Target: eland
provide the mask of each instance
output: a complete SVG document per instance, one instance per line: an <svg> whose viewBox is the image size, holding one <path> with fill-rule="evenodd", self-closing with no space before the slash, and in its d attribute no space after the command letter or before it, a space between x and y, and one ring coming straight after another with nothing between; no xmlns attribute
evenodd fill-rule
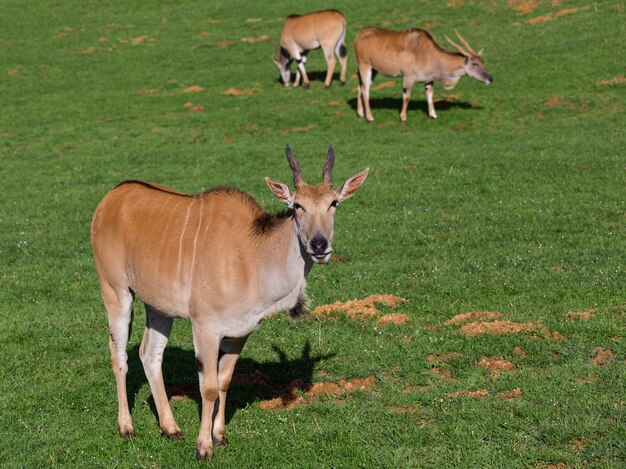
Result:
<svg viewBox="0 0 626 469"><path fill-rule="evenodd" d="M355 40L355 48L359 79L357 103L357 116L366 118L369 123L374 121L370 107L370 86L377 72L393 77L403 76L403 93L400 120L405 122L412 89L415 82L425 82L429 116L434 119L438 118L433 105L433 82L441 82L447 91L454 88L462 76L468 75L488 85L492 83L493 79L486 69L481 57L483 49L475 52L455 28L455 33L465 48L445 37L460 53L450 52L438 45L430 33L421 29L402 31L388 30L376 28L367 28L360 31Z"/></svg>
<svg viewBox="0 0 626 469"><path fill-rule="evenodd" d="M295 191L282 182L265 177L266 183L277 198L287 206L287 211L271 216L247 193L228 187L217 187L196 195L187 195L157 184L134 181L123 182L108 193L96 208L91 225L91 240L95 265L108 318L110 355L117 387L119 432L124 437L135 435L127 397L126 380L128 369L126 348L129 339L133 300L136 294L145 303L146 325L139 353L157 410L161 433L174 440L181 439L183 435L173 416L166 393L162 372L163 355L175 318L189 319L191 323L202 405L200 430L196 443L197 459L209 459L213 454L213 445L225 445L225 402L234 367L247 339L264 317L273 312L288 310L294 318L306 309L305 279L313 264L328 263L333 249L333 230L336 207L354 194L368 176L368 168L349 178L336 190L332 189L333 179L334 149L329 147L321 185L309 185L304 182L298 161L288 145L285 153L292 170Z"/></svg>
<svg viewBox="0 0 626 469"><path fill-rule="evenodd" d="M298 87L302 77L303 88L308 88L310 83L305 67L308 51L315 49L322 48L327 65L327 72L324 84L326 88L330 87L336 62L335 54L341 63L340 84L344 85L346 80L347 60L347 50L345 45L346 25L345 17L337 10L325 10L304 15L293 15L286 18L282 31L280 42L280 52L278 58L273 57L273 61L279 69L282 81L285 87L290 86L291 76L291 64L295 59L297 66L296 76L294 82L294 87Z"/></svg>

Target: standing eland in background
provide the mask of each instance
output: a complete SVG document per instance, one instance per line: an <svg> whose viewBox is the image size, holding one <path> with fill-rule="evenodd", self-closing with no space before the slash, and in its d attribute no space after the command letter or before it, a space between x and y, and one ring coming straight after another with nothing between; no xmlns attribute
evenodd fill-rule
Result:
<svg viewBox="0 0 626 469"><path fill-rule="evenodd" d="M298 88L301 76L303 81L303 87L308 89L310 81L305 69L305 64L308 52L313 49L322 48L327 65L327 72L324 84L326 88L330 87L336 62L335 55L338 57L341 65L340 84L344 85L346 80L347 60L347 50L345 45L346 25L345 17L338 11L332 9L304 15L293 15L286 18L281 34L280 47L280 53L278 58L273 57L273 61L279 69L282 81L285 87L290 86L291 72L291 63L294 59L297 64L297 69L294 86Z"/></svg>
<svg viewBox="0 0 626 469"><path fill-rule="evenodd" d="M197 459L209 459L213 453L213 445L225 445L225 409L226 395L236 362L248 337L257 327L261 319L273 312L288 310L294 318L305 310L305 278L314 263L327 263L331 258L335 209L361 186L369 173L366 169L349 178L335 191L332 187L334 151L330 145L323 171L323 183L313 186L304 183L298 162L288 145L285 153L292 170L295 192L282 182L266 178L269 189L289 208L283 213L269 216L249 194L233 188L218 187L196 195L187 195L156 184L133 181L122 182L105 196L95 211L91 227L91 243L109 326L109 348L117 386L119 431L123 437L132 436L134 432L127 396L126 377L128 371L126 347L129 339L133 300L136 294L145 302L146 325L139 353L158 413L160 431L174 440L184 437L173 416L165 389L162 372L163 354L175 317L191 320L202 405L200 432L196 444Z"/></svg>
<svg viewBox="0 0 626 469"><path fill-rule="evenodd" d="M441 82L447 91L453 89L462 76L468 75L488 85L493 81L485 66L481 57L483 49L475 52L455 28L455 33L464 45L465 49L446 38L460 53L449 52L438 45L430 33L421 29L402 31L387 30L375 28L366 28L359 32L355 40L355 47L360 85L358 89L357 110L358 117L365 117L369 123L374 122L369 101L371 84L377 72L392 77L403 76L403 99L400 118L405 123L408 104L411 98L412 87L416 81L425 83L425 88L428 104L428 113L431 118L437 119L433 101L433 82Z"/></svg>

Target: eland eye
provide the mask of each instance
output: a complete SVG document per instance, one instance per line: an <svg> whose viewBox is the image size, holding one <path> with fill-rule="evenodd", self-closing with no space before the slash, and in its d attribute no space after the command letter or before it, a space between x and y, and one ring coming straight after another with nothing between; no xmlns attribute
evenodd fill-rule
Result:
<svg viewBox="0 0 626 469"><path fill-rule="evenodd" d="M297 210L301 210L305 212L307 211L300 205L301 204L295 203L293 205L293 209Z"/></svg>
<svg viewBox="0 0 626 469"><path fill-rule="evenodd" d="M333 207L331 208L337 207L337 206L339 202L338 200L333 200L331 203L329 208L330 208Z"/></svg>

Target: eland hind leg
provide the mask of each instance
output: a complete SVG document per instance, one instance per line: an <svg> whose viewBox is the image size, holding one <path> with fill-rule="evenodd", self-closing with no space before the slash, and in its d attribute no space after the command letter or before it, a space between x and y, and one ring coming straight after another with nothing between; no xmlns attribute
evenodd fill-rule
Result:
<svg viewBox="0 0 626 469"><path fill-rule="evenodd" d="M144 335L140 347L139 353L152 394L159 418L159 425L161 433L174 441L183 439L183 434L175 421L168 399L165 388L162 371L163 354L169 338L173 323L173 318L164 315L150 305L146 304L146 325Z"/></svg>
<svg viewBox="0 0 626 469"><path fill-rule="evenodd" d="M345 85L346 81L347 67L347 49L345 43L345 29L343 29L342 33L336 44L335 49L335 53L339 60L341 68L340 77L340 84L341 86Z"/></svg>
<svg viewBox="0 0 626 469"><path fill-rule="evenodd" d="M336 61L334 53L332 46L328 47L323 47L324 57L326 61L327 65L327 71L324 84L325 88L329 88L331 85L333 75L335 66L336 65Z"/></svg>
<svg viewBox="0 0 626 469"><path fill-rule="evenodd" d="M109 328L109 344L112 367L116 382L118 403L118 426L121 437L134 437L134 430L127 397L126 378L128 371L127 355L126 350L131 328L133 295L129 288L117 288L105 282L101 282L103 301L107 312Z"/></svg>

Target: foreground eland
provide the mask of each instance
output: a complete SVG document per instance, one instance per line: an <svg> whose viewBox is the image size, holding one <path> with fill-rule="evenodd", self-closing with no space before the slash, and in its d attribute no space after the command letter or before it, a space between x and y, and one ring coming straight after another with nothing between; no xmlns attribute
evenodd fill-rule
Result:
<svg viewBox="0 0 626 469"><path fill-rule="evenodd" d="M235 364L249 335L255 330L262 318L273 312L287 310L295 317L305 309L305 278L314 263L328 263L332 252L333 228L336 206L347 199L361 186L369 173L366 169L349 178L335 191L332 187L334 151L330 146L323 170L323 183L313 186L305 183L297 160L288 145L285 153L292 169L295 192L282 182L266 178L269 188L289 209L277 215L268 215L250 195L233 188L218 187L196 195L187 195L156 184L133 181L122 182L105 196L96 209L91 226L91 240L95 264L108 317L111 360L117 386L119 431L122 436L132 436L134 432L127 396L126 377L128 369L126 348L129 339L133 300L136 294L145 303L146 325L139 353L158 413L161 432L172 439L181 439L183 435L173 416L165 389L162 372L163 353L175 318L191 319L202 406L200 431L196 444L197 458L206 460L212 456L214 445L225 445L225 401Z"/></svg>

